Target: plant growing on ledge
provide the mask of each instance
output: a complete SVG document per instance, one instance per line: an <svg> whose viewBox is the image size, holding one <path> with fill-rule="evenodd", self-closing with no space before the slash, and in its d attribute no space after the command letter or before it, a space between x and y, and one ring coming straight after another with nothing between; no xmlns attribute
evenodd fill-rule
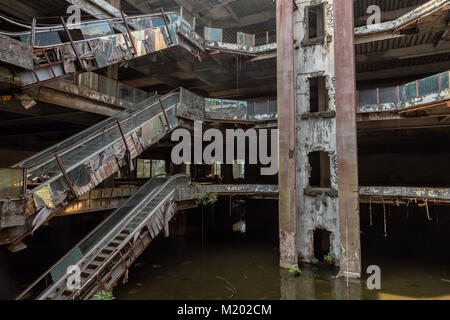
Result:
<svg viewBox="0 0 450 320"><path fill-rule="evenodd" d="M335 258L333 254L330 252L326 255L324 255L324 259L327 263L332 264L333 264Z"/></svg>
<svg viewBox="0 0 450 320"><path fill-rule="evenodd" d="M313 264L317 264L319 262L317 258L312 258L311 263Z"/></svg>
<svg viewBox="0 0 450 320"><path fill-rule="evenodd" d="M294 277L298 277L300 275L301 271L297 265L293 266L289 269L289 274Z"/></svg>
<svg viewBox="0 0 450 320"><path fill-rule="evenodd" d="M206 206L214 204L218 200L218 196L217 193L203 192L204 193L199 193L195 195L194 194L194 199L196 199L200 205L207 207Z"/></svg>
<svg viewBox="0 0 450 320"><path fill-rule="evenodd" d="M93 296L92 300L115 300L116 298L114 297L112 292L108 292L104 290L101 290L101 291Z"/></svg>

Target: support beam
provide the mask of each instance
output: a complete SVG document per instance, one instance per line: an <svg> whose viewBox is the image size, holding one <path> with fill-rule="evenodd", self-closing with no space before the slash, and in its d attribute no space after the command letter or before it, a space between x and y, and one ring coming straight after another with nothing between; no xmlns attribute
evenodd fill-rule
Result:
<svg viewBox="0 0 450 320"><path fill-rule="evenodd" d="M113 17L121 17L120 10L116 9L114 6L103 0L66 0L69 4L76 5L82 10L87 13L98 19L101 19Z"/></svg>
<svg viewBox="0 0 450 320"><path fill-rule="evenodd" d="M334 42L336 93L336 124L337 156L339 179L338 185L339 203L340 245L341 249L340 276L360 278L361 273L360 225L359 216L358 175L356 117L356 95L355 60L353 30L353 0L342 0L334 5Z"/></svg>
<svg viewBox="0 0 450 320"><path fill-rule="evenodd" d="M280 247L280 266L287 268L298 264L297 238L296 185L295 158L296 132L295 125L294 75L294 16L293 0L276 0L276 25L278 43L277 52L277 101L279 108L278 120L279 134L279 221Z"/></svg>

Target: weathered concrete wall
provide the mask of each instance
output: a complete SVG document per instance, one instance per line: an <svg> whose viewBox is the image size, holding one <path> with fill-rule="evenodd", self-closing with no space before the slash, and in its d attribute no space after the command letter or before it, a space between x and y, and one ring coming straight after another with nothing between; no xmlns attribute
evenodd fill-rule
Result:
<svg viewBox="0 0 450 320"><path fill-rule="evenodd" d="M308 262L314 257L313 248L313 231L318 228L327 230L331 232L330 242L331 246L330 250L336 258L336 263L339 263L340 251L339 223L338 218L338 198L324 193L315 196L305 195L305 189L309 187L310 164L308 158L308 153L315 151L324 151L330 154L331 189L337 189L336 130L335 116L330 117L328 112L322 116L319 112L313 117L308 117L310 108L309 77L325 76L325 84L328 91L328 111L335 111L333 27L333 12L332 1L296 1L298 9L295 13L295 25L294 29L296 45L295 69L296 75L296 104L297 154L296 165L298 225L298 245L299 259ZM307 6L318 5L322 3L324 7L324 36L314 41L307 39Z"/></svg>

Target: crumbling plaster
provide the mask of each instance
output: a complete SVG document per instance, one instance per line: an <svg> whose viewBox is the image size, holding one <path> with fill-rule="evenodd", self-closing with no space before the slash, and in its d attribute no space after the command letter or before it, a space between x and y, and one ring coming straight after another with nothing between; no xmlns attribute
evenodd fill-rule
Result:
<svg viewBox="0 0 450 320"><path fill-rule="evenodd" d="M294 14L295 24L294 28L295 40L296 108L297 150L296 154L297 182L298 244L299 259L308 262L314 257L313 248L313 231L318 228L325 229L331 232L330 240L332 253L336 258L336 263L339 264L340 250L338 207L338 197L332 197L324 192L316 196L305 195L305 190L309 185L309 175L310 167L307 153L314 151L324 151L330 154L331 189L337 189L338 175L336 162L336 121L334 117L312 117L302 119L302 115L309 112L309 78L324 75L329 98L328 105L329 111L335 111L334 78L333 18L332 1L296 1L298 9ZM307 41L307 25L306 10L308 6L322 4L324 5L324 34L323 41Z"/></svg>

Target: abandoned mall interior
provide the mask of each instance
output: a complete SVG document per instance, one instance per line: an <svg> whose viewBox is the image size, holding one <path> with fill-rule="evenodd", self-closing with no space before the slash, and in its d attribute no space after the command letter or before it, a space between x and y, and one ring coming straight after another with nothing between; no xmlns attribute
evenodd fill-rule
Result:
<svg viewBox="0 0 450 320"><path fill-rule="evenodd" d="M49 300L91 299L112 291L116 299L338 299L450 299L450 0L0 0L0 299L32 299ZM374 266L381 271L381 289L369 290L365 282ZM182 150L183 162L174 161L173 155L183 136L189 144ZM74 269L80 276L77 287L68 283ZM266 174L276 164L276 174ZM298 266L299 277L292 276ZM208 151L213 159L204 159Z"/></svg>

